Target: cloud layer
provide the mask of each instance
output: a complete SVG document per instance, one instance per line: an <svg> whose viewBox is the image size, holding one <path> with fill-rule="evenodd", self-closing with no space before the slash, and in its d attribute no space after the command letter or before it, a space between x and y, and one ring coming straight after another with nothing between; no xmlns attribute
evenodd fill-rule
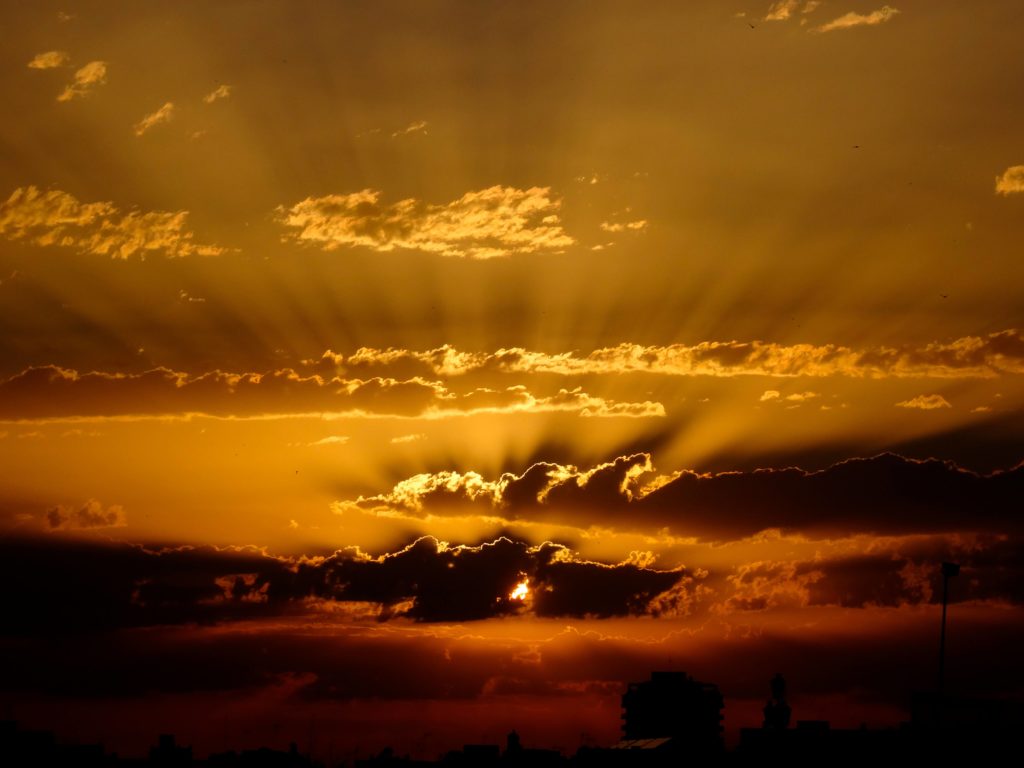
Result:
<svg viewBox="0 0 1024 768"><path fill-rule="evenodd" d="M1011 501L1024 493L1024 463L1011 470L983 475L964 470L949 462L911 460L888 453L867 459L851 459L814 473L794 468L703 474L690 471L658 474L648 453L625 456L585 470L569 465L540 462L520 474L506 473L491 481L474 472L461 473L449 471L420 474L403 480L385 493L337 502L335 509L340 515L350 511L422 519L431 516L483 515L510 521L553 523L587 529L642 532L656 530L679 537L693 537L708 541L738 540L771 529L800 535L835 536L869 533L890 535L965 531L997 533L1020 532L1022 526Z"/></svg>
<svg viewBox="0 0 1024 768"><path fill-rule="evenodd" d="M74 248L83 253L106 256L116 259L143 258L150 254L160 254L168 257L211 256L224 254L225 249L219 246L194 242L194 233L186 229L188 211L123 212L110 202L83 203L69 193L54 189L43 191L34 186L16 189L0 207L0 235L10 240L31 242L36 245Z"/></svg>
<svg viewBox="0 0 1024 768"><path fill-rule="evenodd" d="M953 601L1009 605L1024 604L1020 537L939 537L895 540L852 553L803 559L768 559L701 567L660 569L634 559L616 563L590 562L562 544L546 541L534 544L502 537L476 545L451 545L428 536L374 557L352 547L321 556L278 557L252 547L219 548L204 546L154 547L79 538L60 532L41 538L0 541L0 573L8 584L18 584L4 609L8 635L28 636L50 632L81 633L158 625L211 624L289 616L334 616L340 620L370 623L397 620L432 623L465 622L507 617L611 619L640 616L693 620L810 607L866 608L932 604L941 599L940 562L952 559L962 564L962 577L952 595ZM108 518L116 507L99 515Z"/></svg>
<svg viewBox="0 0 1024 768"><path fill-rule="evenodd" d="M622 402L589 395L580 388L562 389L551 395L536 395L520 384L499 389L477 388L457 393L441 382L415 377L403 380L391 378L344 379L301 374L289 368L262 373L235 373L216 371L196 375L160 368L137 374L82 372L55 366L33 367L0 382L0 419L22 420L79 417L207 415L218 416L246 416L304 414L386 415L430 418L471 413L524 413L565 412L587 417L664 417L664 407L658 402Z"/></svg>
<svg viewBox="0 0 1024 768"><path fill-rule="evenodd" d="M565 375L645 373L673 376L739 376L808 377L845 376L860 378L991 378L1004 374L1024 374L1024 336L1018 329L1010 329L983 336L967 336L950 341L894 347L854 348L842 345L780 344L762 341L707 341L692 345L648 346L626 343L581 354L576 352L554 353L540 352L519 348L505 348L492 352L467 352L448 345L430 350L362 348L347 356L328 350L319 360L307 361L307 365L319 371L419 376L457 376L475 372L531 373Z"/></svg>
<svg viewBox="0 0 1024 768"><path fill-rule="evenodd" d="M383 203L381 191L369 189L354 193L308 198L278 212L281 222L292 231L290 237L298 241L313 244L330 251L343 247L358 247L381 251L400 249L418 250L443 256L485 259L543 252L560 252L575 242L563 231L559 216L560 200L551 197L550 188L534 187L528 189L494 186L480 191L470 192L447 204L437 205L410 198L390 205Z"/></svg>

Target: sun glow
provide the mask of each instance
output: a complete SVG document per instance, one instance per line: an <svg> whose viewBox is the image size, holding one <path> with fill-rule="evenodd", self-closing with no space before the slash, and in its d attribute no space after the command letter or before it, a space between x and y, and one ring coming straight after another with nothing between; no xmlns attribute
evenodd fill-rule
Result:
<svg viewBox="0 0 1024 768"><path fill-rule="evenodd" d="M529 595L529 590L528 579L525 578L518 583L509 595L509 600L520 601L525 601Z"/></svg>

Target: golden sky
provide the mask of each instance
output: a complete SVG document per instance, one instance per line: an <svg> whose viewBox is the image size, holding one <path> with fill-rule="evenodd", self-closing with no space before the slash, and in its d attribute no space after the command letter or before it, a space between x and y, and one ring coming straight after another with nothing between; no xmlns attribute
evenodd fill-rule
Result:
<svg viewBox="0 0 1024 768"><path fill-rule="evenodd" d="M1020 640L1020 514L1024 428L1024 162L1020 3L1010 0L851 0L756 2L119 2L4 2L0 59L0 525L9 583L19 583L3 643L31 657L32 638L87 646L111 671L102 681L61 665L49 686L18 676L2 693L32 722L51 728L77 695L115 722L130 709L175 724L204 748L257 738L287 707L313 707L351 749L380 747L395 726L435 735L405 747L428 757L463 737L444 722L480 722L463 740L498 739L511 711L538 729L533 741L574 750L585 730L600 744L615 740L620 683L667 665L723 685L730 727L754 721L775 667L788 671L807 717L895 722L912 689L931 685L932 659L915 657L904 677L823 675L827 655L863 648L865 668L933 639L942 559L965 564L954 593L967 635L990 638L993 659ZM198 658L227 671L209 684L158 676L137 688L123 669L146 664L148 642L191 647L171 667ZM1019 694L1024 677L962 662L949 672L966 691ZM370 666L400 651L410 665L378 686L329 660L331 647ZM206 731L187 714L197 700L232 710L232 738ZM225 660L261 641L277 650L248 678ZM572 723L536 716L569 695L581 704ZM413 673L440 653L452 680ZM110 739L134 745L150 731L110 726ZM241 689L260 704L231 708Z"/></svg>

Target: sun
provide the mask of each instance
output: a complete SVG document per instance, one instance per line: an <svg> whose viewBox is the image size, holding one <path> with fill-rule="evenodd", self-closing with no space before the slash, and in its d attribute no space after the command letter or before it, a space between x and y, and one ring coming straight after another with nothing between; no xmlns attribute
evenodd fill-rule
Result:
<svg viewBox="0 0 1024 768"><path fill-rule="evenodd" d="M514 588L509 595L509 600L524 602L528 597L530 593L528 580L525 576Z"/></svg>

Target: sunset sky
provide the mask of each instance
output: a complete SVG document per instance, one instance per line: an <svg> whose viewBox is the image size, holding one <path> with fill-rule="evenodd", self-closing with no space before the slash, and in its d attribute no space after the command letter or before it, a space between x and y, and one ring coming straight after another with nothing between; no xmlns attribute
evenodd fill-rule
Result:
<svg viewBox="0 0 1024 768"><path fill-rule="evenodd" d="M1024 104L1023 5L1015 0L839 0L607 2L319 0L2 2L0 57L0 511L0 715L135 754L166 730L206 751L298 740L322 759L371 754L388 744L425 758L467 742L498 741L515 726L526 744L565 750L617 740L622 684L675 668L722 687L728 729L757 724L773 673L787 676L795 718L884 727L907 718L910 692L935 686L943 559L964 565L951 587L948 687L962 694L1024 695L1024 558Z"/></svg>

